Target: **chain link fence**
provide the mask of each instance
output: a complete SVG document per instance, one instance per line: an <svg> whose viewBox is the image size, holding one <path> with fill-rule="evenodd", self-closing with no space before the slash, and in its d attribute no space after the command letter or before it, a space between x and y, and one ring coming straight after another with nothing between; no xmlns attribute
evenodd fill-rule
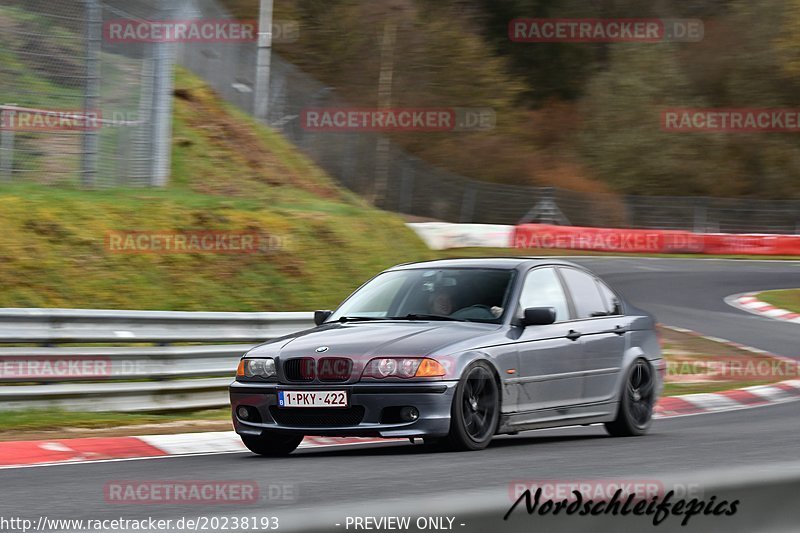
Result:
<svg viewBox="0 0 800 533"><path fill-rule="evenodd" d="M27 181L41 183L78 184L89 187L158 185L165 183L168 176L171 132L163 127L170 124L174 54L169 43L112 42L104 38L104 23L110 20L138 20L162 17L176 1L154 0L0 0L0 172L0 182Z"/></svg>

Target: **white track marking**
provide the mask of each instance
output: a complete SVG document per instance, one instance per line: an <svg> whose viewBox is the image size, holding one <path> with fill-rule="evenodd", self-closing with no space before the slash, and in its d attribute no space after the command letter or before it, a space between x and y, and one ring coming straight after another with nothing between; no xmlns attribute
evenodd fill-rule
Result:
<svg viewBox="0 0 800 533"><path fill-rule="evenodd" d="M742 405L741 403L734 400L718 394L708 393L699 393L679 397L683 400L693 404L707 411L731 410Z"/></svg>
<svg viewBox="0 0 800 533"><path fill-rule="evenodd" d="M207 453L241 452L247 450L238 435L232 431L224 432L211 432L199 434L195 433L166 435L151 435L135 437L148 444L171 455Z"/></svg>

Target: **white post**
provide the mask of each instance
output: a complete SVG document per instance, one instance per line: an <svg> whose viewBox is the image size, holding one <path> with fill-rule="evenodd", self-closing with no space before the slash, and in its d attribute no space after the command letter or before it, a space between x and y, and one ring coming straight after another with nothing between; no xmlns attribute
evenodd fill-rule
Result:
<svg viewBox="0 0 800 533"><path fill-rule="evenodd" d="M171 168L173 104L174 90L174 70L176 58L176 48L175 43L167 42L157 42L153 45L153 101L151 110L152 142L150 183L151 187L166 187L169 182ZM169 5L169 0L162 0L160 7L160 15L166 20L174 20L174 7Z"/></svg>
<svg viewBox="0 0 800 533"><path fill-rule="evenodd" d="M254 116L263 123L268 124L270 79L272 44L273 0L261 0L260 7L258 50L256 72L256 84L254 96Z"/></svg>
<svg viewBox="0 0 800 533"><path fill-rule="evenodd" d="M381 61L378 91L378 107L382 109L389 109L392 105L393 82L395 66L395 52L398 29L396 21L391 18L385 22L383 35L381 43ZM380 205L385 199L388 187L389 171L390 141L385 133L378 136L376 147L376 162L374 186L372 201L374 205Z"/></svg>
<svg viewBox="0 0 800 533"><path fill-rule="evenodd" d="M0 181L7 182L11 181L13 169L13 161L15 138L13 111L0 108Z"/></svg>
<svg viewBox="0 0 800 533"><path fill-rule="evenodd" d="M100 95L101 74L100 69L100 56L102 49L102 7L98 0L85 0L86 27L85 31L86 77L84 91L84 115L89 115L97 112ZM81 182L84 187L91 188L96 186L98 169L99 147L99 132L92 128L88 128L83 132L82 145L82 172Z"/></svg>

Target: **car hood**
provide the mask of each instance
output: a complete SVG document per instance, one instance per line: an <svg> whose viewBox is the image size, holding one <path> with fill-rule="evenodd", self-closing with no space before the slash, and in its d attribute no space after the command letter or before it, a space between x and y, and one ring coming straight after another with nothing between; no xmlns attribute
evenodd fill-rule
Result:
<svg viewBox="0 0 800 533"><path fill-rule="evenodd" d="M436 354L448 354L458 350L480 346L486 337L496 334L503 326L495 324L485 324L464 322L388 321L328 324L260 345L249 352L247 356L284 357L379 356L424 356Z"/></svg>

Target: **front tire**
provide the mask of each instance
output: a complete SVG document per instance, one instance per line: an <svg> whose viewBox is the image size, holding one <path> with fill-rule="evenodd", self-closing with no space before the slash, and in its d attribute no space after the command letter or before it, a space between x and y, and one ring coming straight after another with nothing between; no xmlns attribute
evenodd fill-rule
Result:
<svg viewBox="0 0 800 533"><path fill-rule="evenodd" d="M631 367L626 376L621 393L617 416L615 420L604 424L607 431L611 436L619 437L640 436L646 434L652 422L652 417L656 386L655 377L652 366L645 359L637 359Z"/></svg>
<svg viewBox="0 0 800 533"><path fill-rule="evenodd" d="M500 400L499 389L492 368L485 362L479 361L466 369L456 389L451 410L451 423L450 430L445 442L448 448L460 451L472 451L486 448L497 431L500 407Z"/></svg>
<svg viewBox="0 0 800 533"><path fill-rule="evenodd" d="M245 446L251 451L256 454L267 457L282 457L287 456L297 448L302 441L304 437L303 435L286 435L271 433L265 433L260 436L248 436L242 435L241 438Z"/></svg>

